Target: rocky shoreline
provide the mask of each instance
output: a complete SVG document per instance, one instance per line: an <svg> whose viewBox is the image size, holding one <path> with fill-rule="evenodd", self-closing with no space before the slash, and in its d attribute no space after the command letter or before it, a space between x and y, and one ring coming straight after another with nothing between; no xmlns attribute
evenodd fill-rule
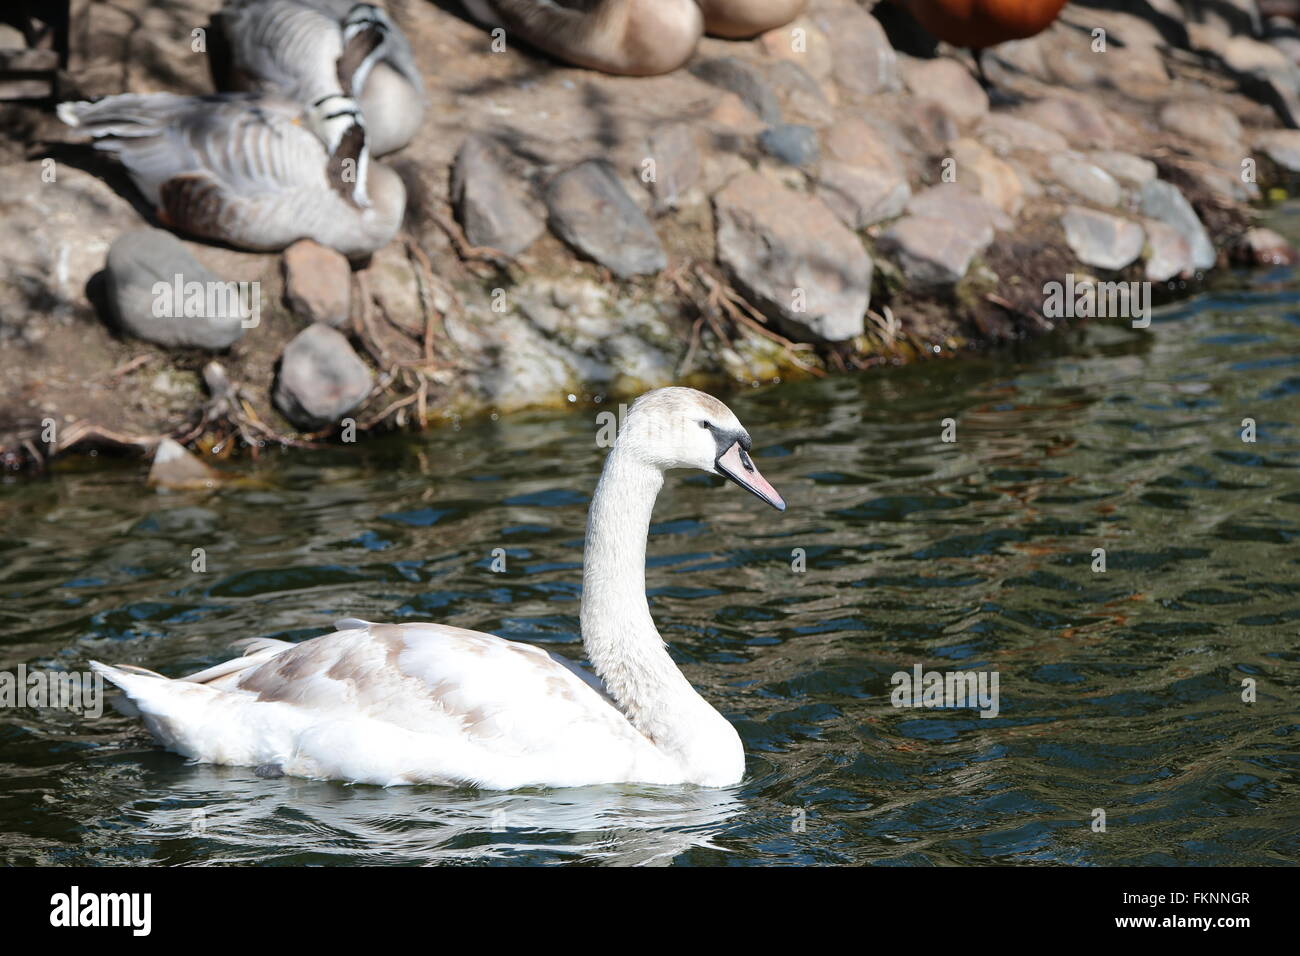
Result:
<svg viewBox="0 0 1300 956"><path fill-rule="evenodd" d="M409 199L403 232L363 264L303 241L283 253L249 253L175 237L159 229L120 170L69 139L48 108L5 105L10 139L0 144L0 371L0 459L7 471L40 470L61 455L106 449L149 455L168 437L217 459L280 444L354 440L368 431L431 426L470 415L612 400L665 384L759 383L941 357L1042 333L1085 315L1047 308L1048 286L1096 280L1143 283L1158 298L1189 294L1228 263L1262 265L1295 259L1285 239L1253 225L1256 206L1300 171L1300 38L1291 20L1262 20L1253 3L1071 3L1049 31L984 53L992 103L966 51L926 49L887 3L815 0L797 21L746 43L705 38L688 67L660 77L615 77L563 66L519 45L494 53L490 37L449 2L388 0L387 8L412 41L429 100L426 123L410 146L382 160L402 176ZM75 1L62 98L92 98L125 91L211 92L209 57L192 43L222 0L154 4L129 0L111 6ZM206 289L227 281L257 292L256 316L184 309L184 282L158 316L156 284L178 274Z"/></svg>

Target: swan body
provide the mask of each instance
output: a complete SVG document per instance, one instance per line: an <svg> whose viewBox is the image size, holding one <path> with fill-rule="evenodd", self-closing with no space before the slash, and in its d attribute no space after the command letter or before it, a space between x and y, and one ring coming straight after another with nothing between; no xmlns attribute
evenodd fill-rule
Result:
<svg viewBox="0 0 1300 956"><path fill-rule="evenodd" d="M749 436L724 404L690 388L666 388L647 393L633 405L602 473L591 507L585 550L582 636L594 673L540 648L438 623L378 624L352 620L338 622L336 632L296 644L267 639L250 640L245 655L177 681L133 667L90 666L122 689L162 745L201 762L247 766L273 765L285 774L384 785L426 783L500 789L630 782L727 786L743 778L744 752L737 731L685 680L652 622L645 594L645 547L653 505L668 468L693 467L728 477L781 511L785 503L748 459Z"/></svg>
<svg viewBox="0 0 1300 956"><path fill-rule="evenodd" d="M383 155L407 144L421 125L425 107L422 81L406 36L383 9L372 4L343 0L233 0L221 10L220 21L231 52L233 85L240 90L272 94L305 105L333 95L352 97L360 103L373 155Z"/></svg>
<svg viewBox="0 0 1300 956"><path fill-rule="evenodd" d="M282 99L251 94L188 96L159 93L114 95L95 102L64 102L57 111L64 122L89 134L97 148L115 155L164 223L184 232L251 250L274 251L307 237L352 257L366 256L392 239L402 222L406 192L397 174L370 160L357 104L345 97L330 97L308 108Z"/></svg>

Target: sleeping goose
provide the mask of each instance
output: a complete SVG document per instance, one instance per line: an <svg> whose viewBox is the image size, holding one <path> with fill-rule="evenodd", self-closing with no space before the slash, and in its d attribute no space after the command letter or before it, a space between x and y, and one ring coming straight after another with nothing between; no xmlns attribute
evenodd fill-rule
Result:
<svg viewBox="0 0 1300 956"><path fill-rule="evenodd" d="M580 632L593 672L535 646L446 625L427 623L377 624L354 620L337 621L335 632L295 644L272 639L252 639L244 656L174 681L140 668L92 663L90 667L123 690L161 744L198 762L259 767L259 772L384 785L425 783L498 789L619 783L732 785L744 776L744 753L737 731L692 686L673 661L651 617L645 591L646 542L654 504L668 469L694 468L729 479L780 511L786 504L749 458L750 437L733 413L715 397L677 386L648 392L634 403L605 462L590 506L584 561Z"/></svg>
<svg viewBox="0 0 1300 956"><path fill-rule="evenodd" d="M327 96L341 94L359 100L373 155L383 155L407 144L421 125L424 112L423 83L406 37L384 10L372 4L343 0L234 0L223 7L219 18L230 48L232 64L231 80L236 89L274 94L307 105Z"/></svg>
<svg viewBox="0 0 1300 956"><path fill-rule="evenodd" d="M691 57L703 32L703 18L696 0L462 0L468 12L487 27L504 27L508 37L516 37L566 62L608 73L630 75L653 75L674 71Z"/></svg>
<svg viewBox="0 0 1300 956"><path fill-rule="evenodd" d="M160 93L115 95L93 102L64 102L57 111L63 122L88 132L97 148L115 155L164 223L177 230L250 250L275 251L307 237L354 258L367 255L391 241L401 224L405 205L405 188L395 172L369 160L365 129L354 100L333 95L307 108L276 98L250 94L187 96Z"/></svg>
<svg viewBox="0 0 1300 956"><path fill-rule="evenodd" d="M572 64L615 74L650 75L670 72L688 61L703 33L732 39L749 38L790 22L801 13L808 0L462 0L470 15L489 27L500 26L538 48Z"/></svg>
<svg viewBox="0 0 1300 956"><path fill-rule="evenodd" d="M697 0L702 10L707 35L732 39L748 39L791 22L799 16L807 5L808 0Z"/></svg>

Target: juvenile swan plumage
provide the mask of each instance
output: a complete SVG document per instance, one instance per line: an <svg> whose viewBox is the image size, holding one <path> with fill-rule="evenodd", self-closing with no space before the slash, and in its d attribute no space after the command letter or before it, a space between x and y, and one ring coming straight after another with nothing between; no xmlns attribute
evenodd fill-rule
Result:
<svg viewBox="0 0 1300 956"><path fill-rule="evenodd" d="M306 237L353 257L367 255L390 241L400 227L405 206L405 188L395 172L369 160L365 130L355 103L346 97L330 97L306 109L282 99L248 94L189 96L160 93L115 95L93 102L64 102L57 111L62 121L89 134L97 148L115 155L163 222L183 232L253 250L276 251Z"/></svg>
<svg viewBox="0 0 1300 956"><path fill-rule="evenodd" d="M351 0L231 0L221 11L220 22L230 48L233 83L237 89L273 94L307 106L325 97L340 95L357 99L362 109L372 154L380 156L406 145L418 130L424 115L423 83L406 36L383 9L373 4Z"/></svg>
<svg viewBox="0 0 1300 956"><path fill-rule="evenodd" d="M722 786L738 783L744 772L744 752L735 728L695 691L673 662L651 618L645 592L645 550L652 509L667 469L694 468L726 477L781 511L786 504L749 459L750 437L725 404L687 387L649 391L633 404L606 461L591 504L585 550L581 615L582 639L594 673L536 647L446 625L337 622L338 631L297 644L265 639L250 641L246 655L176 681L136 668L90 665L125 691L151 731L168 748L204 763L274 767L290 775L386 785L426 783L501 789L628 782Z"/></svg>

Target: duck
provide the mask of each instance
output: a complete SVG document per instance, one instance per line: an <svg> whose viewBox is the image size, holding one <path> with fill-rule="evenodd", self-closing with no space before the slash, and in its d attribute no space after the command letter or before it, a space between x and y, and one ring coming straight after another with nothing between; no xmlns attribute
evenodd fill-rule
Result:
<svg viewBox="0 0 1300 956"><path fill-rule="evenodd" d="M473 18L489 28L504 27L508 37L513 35L567 63L612 74L642 76L668 73L680 67L692 56L703 32L703 16L696 0L463 0L463 5Z"/></svg>
<svg viewBox="0 0 1300 956"><path fill-rule="evenodd" d="M278 251L306 237L355 259L364 258L390 241L401 227L406 198L403 182L391 169L370 160L361 110L352 98L333 94L307 107L276 97L239 93L194 96L127 93L92 101L67 101L56 107L59 118L88 135L95 148L115 156L163 224L178 231L252 251Z"/></svg>
<svg viewBox="0 0 1300 956"><path fill-rule="evenodd" d="M93 670L125 692L126 702L162 745L197 762L252 767L260 777L284 775L386 786L428 784L497 790L627 783L729 787L743 780L746 756L737 731L690 683L672 659L651 615L645 589L646 547L652 511L668 470L690 468L725 478L781 512L787 504L753 462L751 437L725 403L685 386L648 391L631 405L603 465L590 506L585 540L580 628L591 670L537 646L443 624L337 621L334 632L296 643L267 638L244 639L244 655L183 678L171 679L139 667L91 662Z"/></svg>
<svg viewBox="0 0 1300 956"><path fill-rule="evenodd" d="M1000 43L1035 36L1053 23L1068 0L905 0L905 6L914 18L932 35L955 46L967 48L977 52Z"/></svg>
<svg viewBox="0 0 1300 956"><path fill-rule="evenodd" d="M422 124L425 112L424 85L405 34L380 6L352 0L232 0L220 11L219 20L231 54L230 85L237 91L269 93L307 105L327 96L341 95L355 98L361 105L372 155L383 156L408 144Z"/></svg>

